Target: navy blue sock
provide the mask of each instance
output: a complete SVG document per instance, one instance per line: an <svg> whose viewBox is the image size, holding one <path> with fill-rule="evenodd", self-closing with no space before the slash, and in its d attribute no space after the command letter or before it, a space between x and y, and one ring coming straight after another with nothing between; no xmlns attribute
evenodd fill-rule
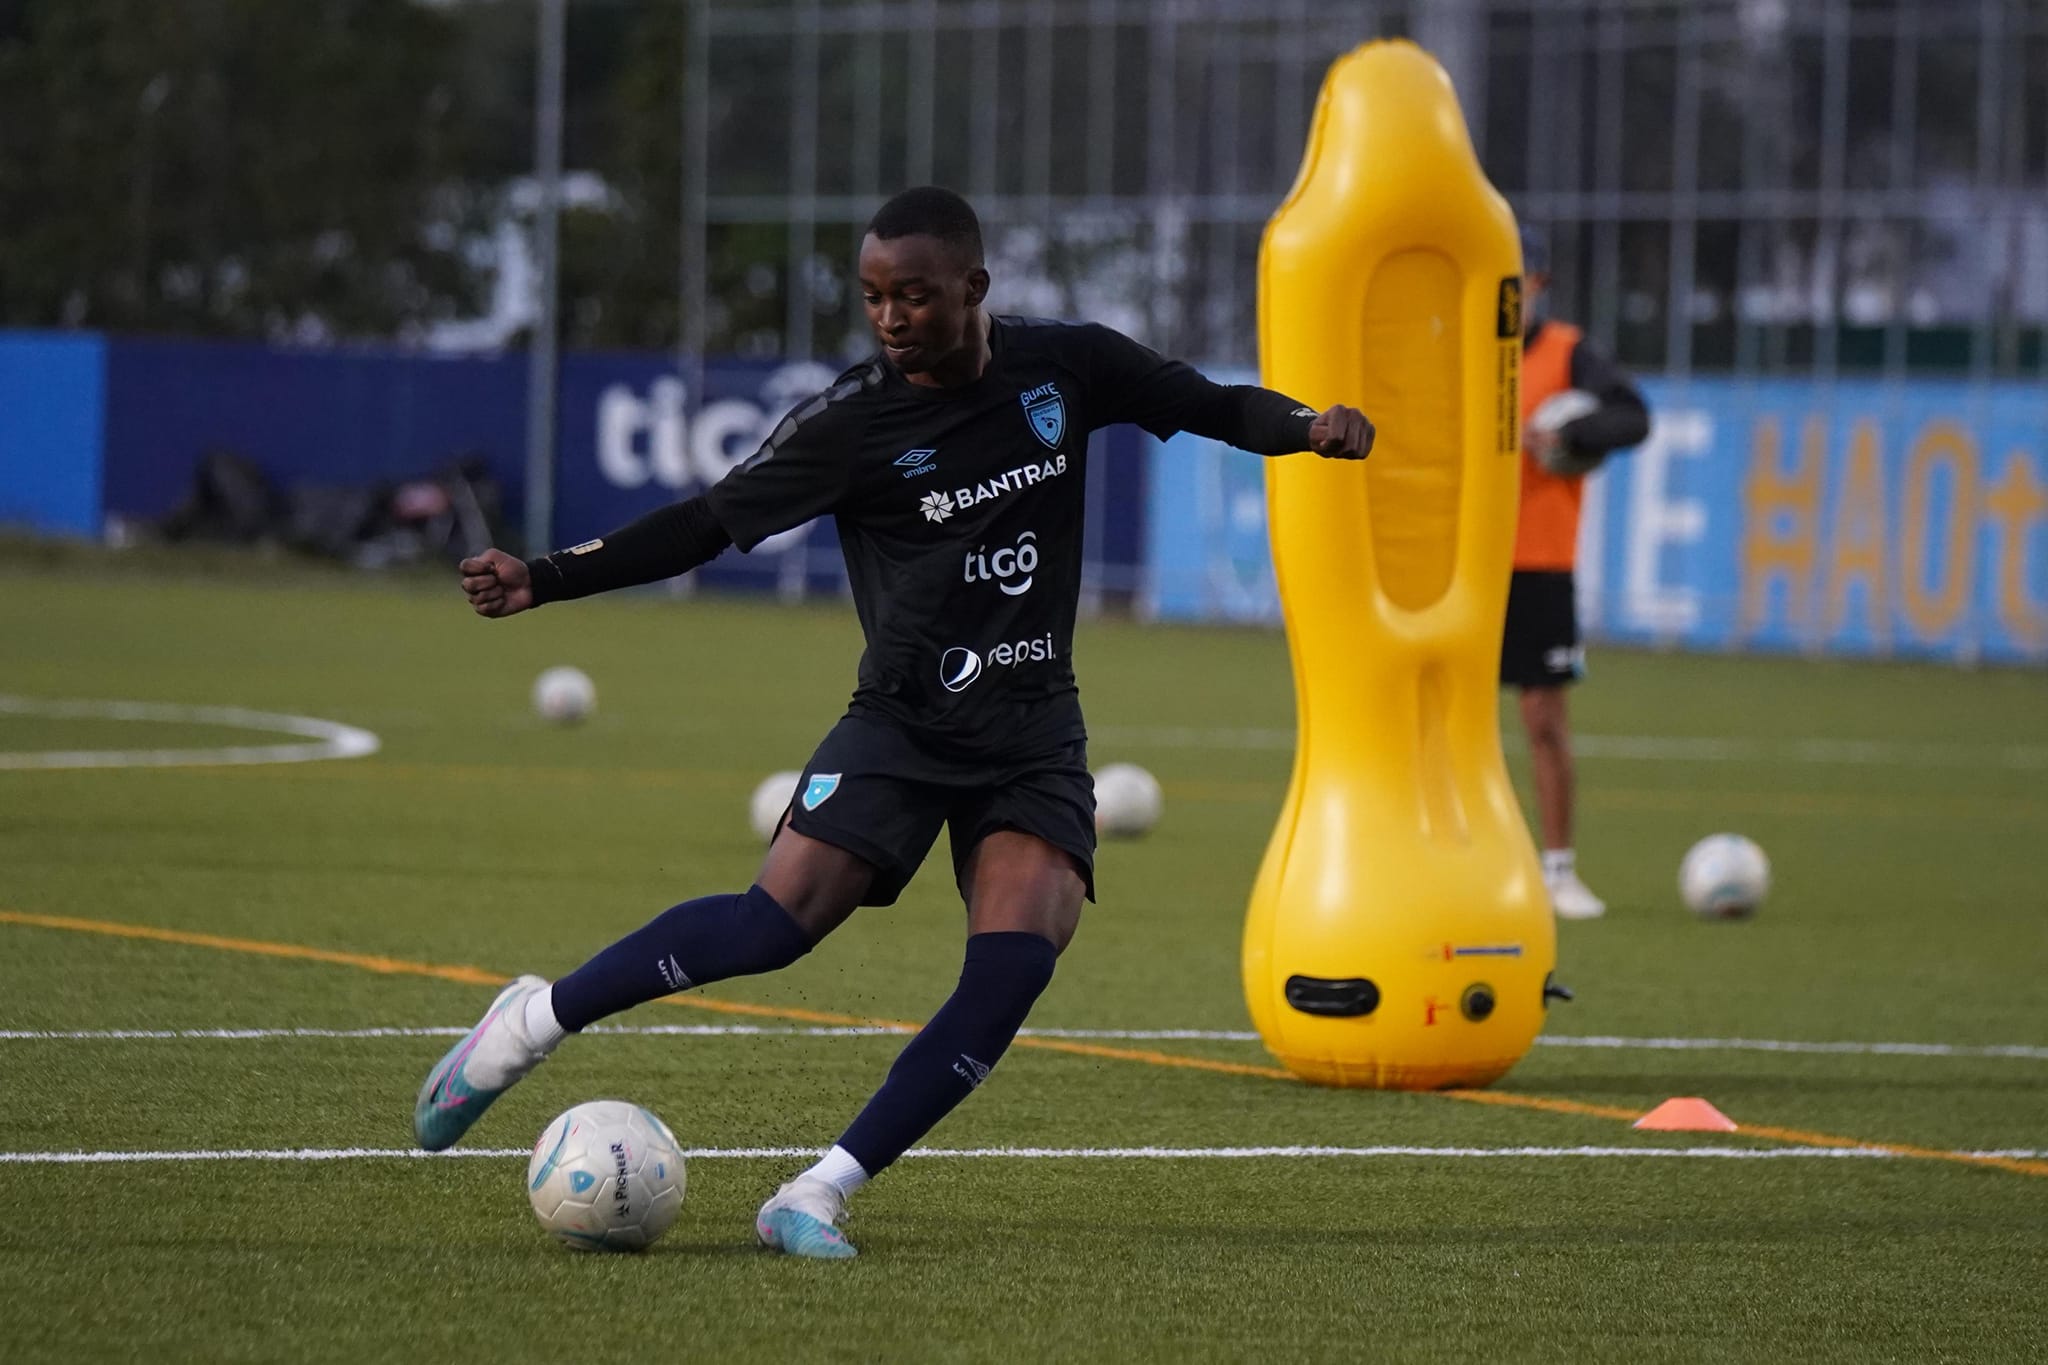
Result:
<svg viewBox="0 0 2048 1365"><path fill-rule="evenodd" d="M728 978L777 970L796 961L814 946L804 931L774 898L757 884L743 894L710 896L676 905L553 983L551 1001L556 1018L567 1031L575 1032L602 1018L665 995Z"/></svg>
<svg viewBox="0 0 2048 1365"><path fill-rule="evenodd" d="M870 1176L879 1173L919 1140L981 1083L1009 1046L1053 974L1057 952L1049 940L1024 931L975 934L968 939L963 969L954 993L896 1059L884 1083L838 1142Z"/></svg>

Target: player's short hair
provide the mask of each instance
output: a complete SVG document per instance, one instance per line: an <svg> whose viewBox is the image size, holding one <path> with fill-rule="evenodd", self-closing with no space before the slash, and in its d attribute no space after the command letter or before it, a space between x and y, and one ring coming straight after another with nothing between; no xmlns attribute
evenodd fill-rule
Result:
<svg viewBox="0 0 2048 1365"><path fill-rule="evenodd" d="M915 235L933 236L961 253L970 267L983 265L983 245L978 217L966 200L953 191L938 186L922 186L903 191L884 203L869 222L867 232L884 241Z"/></svg>

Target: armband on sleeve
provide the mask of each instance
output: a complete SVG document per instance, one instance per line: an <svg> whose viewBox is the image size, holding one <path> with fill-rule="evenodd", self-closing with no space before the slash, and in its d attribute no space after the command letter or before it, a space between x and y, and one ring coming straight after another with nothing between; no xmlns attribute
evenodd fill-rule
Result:
<svg viewBox="0 0 2048 1365"><path fill-rule="evenodd" d="M528 563L535 605L580 598L609 590L658 581L682 574L708 562L733 543L703 495L659 509L602 538L538 557Z"/></svg>

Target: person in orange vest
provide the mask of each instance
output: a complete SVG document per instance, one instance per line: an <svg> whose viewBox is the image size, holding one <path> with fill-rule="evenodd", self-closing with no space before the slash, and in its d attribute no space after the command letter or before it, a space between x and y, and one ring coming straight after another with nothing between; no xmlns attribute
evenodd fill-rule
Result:
<svg viewBox="0 0 2048 1365"><path fill-rule="evenodd" d="M1543 874L1554 911L1560 918L1589 919L1605 914L1605 903L1582 882L1576 868L1573 827L1575 783L1566 690L1583 676L1584 660L1576 613L1574 573L1584 477L1615 451L1641 442L1649 432L1649 412L1643 397L1626 373L1576 327L1547 315L1548 244L1540 229L1521 228L1524 266L1521 402L1523 445L1519 513L1501 662L1501 684L1515 689L1529 745L1541 836Z"/></svg>

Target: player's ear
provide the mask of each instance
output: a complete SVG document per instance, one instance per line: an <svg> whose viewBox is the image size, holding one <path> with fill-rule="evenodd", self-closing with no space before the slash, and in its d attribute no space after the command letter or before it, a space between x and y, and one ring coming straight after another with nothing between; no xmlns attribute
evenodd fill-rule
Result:
<svg viewBox="0 0 2048 1365"><path fill-rule="evenodd" d="M984 267L976 266L969 269L966 276L966 286L965 303L970 308L979 307L986 297L991 283L989 273Z"/></svg>

